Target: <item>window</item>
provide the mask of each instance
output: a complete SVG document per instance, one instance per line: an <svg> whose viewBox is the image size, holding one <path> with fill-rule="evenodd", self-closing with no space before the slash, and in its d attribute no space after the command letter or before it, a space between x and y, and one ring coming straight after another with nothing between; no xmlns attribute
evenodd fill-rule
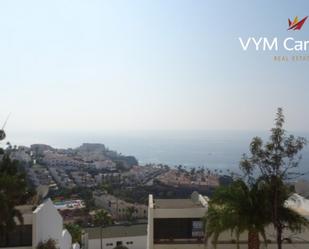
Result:
<svg viewBox="0 0 309 249"><path fill-rule="evenodd" d="M126 242L127 245L129 245L133 244L133 241L130 241Z"/></svg>
<svg viewBox="0 0 309 249"><path fill-rule="evenodd" d="M113 243L106 243L106 246L113 246Z"/></svg>
<svg viewBox="0 0 309 249"><path fill-rule="evenodd" d="M123 244L122 241L117 241L116 244L116 246L121 246Z"/></svg>
<svg viewBox="0 0 309 249"><path fill-rule="evenodd" d="M160 218L158 219L154 219L154 238L155 240L166 239L187 239L203 237L203 233L201 229L202 225L202 223L200 219L184 218Z"/></svg>

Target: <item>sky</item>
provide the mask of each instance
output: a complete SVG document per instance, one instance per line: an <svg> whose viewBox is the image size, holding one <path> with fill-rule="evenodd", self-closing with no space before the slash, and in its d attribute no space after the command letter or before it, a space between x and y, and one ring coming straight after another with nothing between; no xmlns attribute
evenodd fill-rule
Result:
<svg viewBox="0 0 309 249"><path fill-rule="evenodd" d="M309 40L309 23L305 23L302 31L287 31L289 18L309 16L309 3L305 1L245 1L197 1L166 0L146 1L58 0L48 1L0 0L0 92L1 96L0 123L11 113L6 129L9 132L37 132L155 130L267 130L272 126L276 107L284 107L288 130L309 131L309 93L308 70L309 62L273 62L273 52L250 51L244 52L237 38L251 36L286 37L292 35L303 40Z"/></svg>

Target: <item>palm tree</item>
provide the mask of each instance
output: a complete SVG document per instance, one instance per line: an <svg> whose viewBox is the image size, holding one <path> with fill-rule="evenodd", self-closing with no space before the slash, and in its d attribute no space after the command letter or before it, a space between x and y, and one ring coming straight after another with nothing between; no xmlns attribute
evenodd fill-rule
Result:
<svg viewBox="0 0 309 249"><path fill-rule="evenodd" d="M265 191L257 183L251 186L246 185L246 183L241 180L237 180L228 187L222 187L218 188L209 204L209 208L205 218L205 226L207 238L212 236L214 245L217 244L219 236L222 232L230 230L236 237L237 247L239 249L239 235L245 232L248 232L248 249L258 249L260 244L259 235L261 235L266 243L265 227L270 223L270 218L267 211L265 213L266 197Z"/></svg>
<svg viewBox="0 0 309 249"><path fill-rule="evenodd" d="M209 208L205 218L206 237L213 236L213 241L216 246L219 236L222 232L230 230L236 237L237 247L238 247L239 237L241 233L248 232L248 249L258 249L260 244L259 235L261 235L266 245L267 239L265 233L265 226L272 224L272 186L261 178L255 182L248 186L244 181L240 180L235 181L228 187L222 187L218 188L209 204ZM278 216L281 221L283 227L288 229L293 232L301 232L305 227L309 227L309 223L307 219L292 209L285 205L285 201L291 196L291 192L288 187L282 182L280 184L281 202L278 209Z"/></svg>
<svg viewBox="0 0 309 249"><path fill-rule="evenodd" d="M94 220L95 225L100 226L104 226L112 224L112 219L108 212L106 210L102 209L103 210L100 210L95 213Z"/></svg>
<svg viewBox="0 0 309 249"><path fill-rule="evenodd" d="M97 212L96 213L94 217L94 221L96 225L100 226L100 249L103 249L103 227L107 226L112 224L112 219L108 212L106 210L102 209Z"/></svg>

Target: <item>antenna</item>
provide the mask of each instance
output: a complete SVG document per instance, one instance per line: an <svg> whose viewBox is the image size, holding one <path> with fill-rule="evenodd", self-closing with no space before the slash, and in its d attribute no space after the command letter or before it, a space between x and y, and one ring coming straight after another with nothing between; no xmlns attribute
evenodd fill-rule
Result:
<svg viewBox="0 0 309 249"><path fill-rule="evenodd" d="M11 114L12 113L9 113L2 127L2 131L4 129Z"/></svg>
<svg viewBox="0 0 309 249"><path fill-rule="evenodd" d="M6 136L5 131L4 133L4 129L8 120L10 116L10 112L6 119L4 123L2 128L0 130L0 141L4 140Z"/></svg>

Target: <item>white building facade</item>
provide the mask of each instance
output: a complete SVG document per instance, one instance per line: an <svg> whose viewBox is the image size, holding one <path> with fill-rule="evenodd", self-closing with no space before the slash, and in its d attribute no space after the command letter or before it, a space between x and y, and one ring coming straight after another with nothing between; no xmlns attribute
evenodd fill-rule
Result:
<svg viewBox="0 0 309 249"><path fill-rule="evenodd" d="M129 249L146 249L147 239L147 224L135 224L133 225L115 225L103 228L98 227L94 228L90 228L86 229L85 233L83 236L83 249L112 249L116 247L121 245L126 247Z"/></svg>
<svg viewBox="0 0 309 249"><path fill-rule="evenodd" d="M204 241L203 224L202 220L207 210L208 205L207 198L202 196L195 192L192 195L191 199L153 199L152 195L149 196L148 221L147 249L183 249L188 248L193 249L204 248L205 244Z"/></svg>

